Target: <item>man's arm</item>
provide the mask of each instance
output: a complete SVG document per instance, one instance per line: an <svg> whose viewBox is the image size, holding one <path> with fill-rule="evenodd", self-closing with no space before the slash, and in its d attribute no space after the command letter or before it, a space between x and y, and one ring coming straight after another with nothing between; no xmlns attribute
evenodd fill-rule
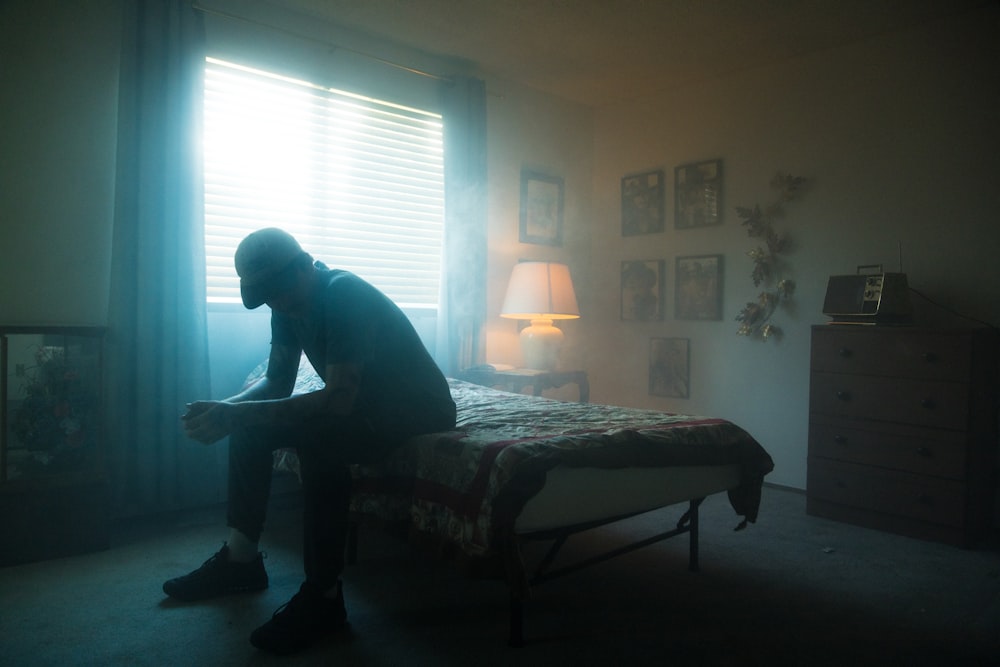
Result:
<svg viewBox="0 0 1000 667"><path fill-rule="evenodd" d="M236 403L259 400L276 399L289 396L293 390L301 357L301 351L290 346L272 344L266 373L262 378L240 393L226 399L226 403Z"/></svg>
<svg viewBox="0 0 1000 667"><path fill-rule="evenodd" d="M222 401L196 401L187 405L187 411L182 417L183 427L187 436L205 444L211 444L228 435L236 424L235 420L236 416L230 405L287 397L292 393L301 355L301 350L288 346L272 344L265 376L243 391Z"/></svg>
<svg viewBox="0 0 1000 667"><path fill-rule="evenodd" d="M326 368L325 386L317 391L281 398L243 401L232 406L232 421L244 426L282 424L296 424L306 419L326 414L343 416L349 414L353 411L361 380L362 365L357 363L329 364Z"/></svg>
<svg viewBox="0 0 1000 667"><path fill-rule="evenodd" d="M325 386L319 390L290 397L298 367L298 357L290 361L293 351L288 348L273 347L267 375L260 381L240 394L220 402L204 401L191 404L188 413L183 417L186 432L189 437L207 444L214 442L226 436L237 426L296 424L306 419L324 414L346 415L353 411L360 384L363 367L358 363L329 364L325 373Z"/></svg>

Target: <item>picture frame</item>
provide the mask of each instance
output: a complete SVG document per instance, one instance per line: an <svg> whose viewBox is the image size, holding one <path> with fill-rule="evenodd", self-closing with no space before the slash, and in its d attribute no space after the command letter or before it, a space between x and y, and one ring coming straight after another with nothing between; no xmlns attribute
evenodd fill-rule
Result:
<svg viewBox="0 0 1000 667"><path fill-rule="evenodd" d="M664 294L665 280L663 260L623 260L621 264L621 309L620 318L624 321L658 321L664 319Z"/></svg>
<svg viewBox="0 0 1000 667"><path fill-rule="evenodd" d="M649 356L649 394L663 397L688 399L690 395L690 338L651 338Z"/></svg>
<svg viewBox="0 0 1000 667"><path fill-rule="evenodd" d="M621 180L621 214L622 236L630 236L655 233L664 231L665 211L665 175L662 168L624 176Z"/></svg>
<svg viewBox="0 0 1000 667"><path fill-rule="evenodd" d="M675 168L675 228L680 229L694 228L720 224L723 207L722 160L716 159L680 165Z"/></svg>
<svg viewBox="0 0 1000 667"><path fill-rule="evenodd" d="M675 277L675 318L690 320L722 320L722 302L723 254L683 256L676 258Z"/></svg>
<svg viewBox="0 0 1000 667"><path fill-rule="evenodd" d="M520 189L520 213L519 242L555 246L562 246L564 196L564 182L561 177L553 176L530 170L522 170Z"/></svg>

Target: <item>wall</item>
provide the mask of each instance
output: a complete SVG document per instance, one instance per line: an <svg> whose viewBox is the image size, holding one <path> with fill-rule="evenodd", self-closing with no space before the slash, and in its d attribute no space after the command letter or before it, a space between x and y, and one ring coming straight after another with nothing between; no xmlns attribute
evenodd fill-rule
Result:
<svg viewBox="0 0 1000 667"><path fill-rule="evenodd" d="M95 0L84 3L69 3L58 0L10 0L0 3L0 233L0 324L48 324L105 325L107 318L114 194L118 68L121 20L119 0Z"/></svg>
<svg viewBox="0 0 1000 667"><path fill-rule="evenodd" d="M567 336L560 360L564 368L586 368L585 333L593 321L594 308L590 272L592 216L591 209L593 111L588 108L485 74L487 84L488 164L488 239L489 249L487 293L486 360L517 365L522 363L518 334L522 322L503 319L499 316L512 267L521 259L565 261L570 268L582 315L581 319L557 322ZM524 168L563 178L565 198L562 246L558 247L519 243L519 209L521 172ZM567 388L567 398L573 393Z"/></svg>
<svg viewBox="0 0 1000 667"><path fill-rule="evenodd" d="M949 308L1000 325L1000 230L995 221L1000 201L995 181L1000 171L1000 90L995 82L998 60L998 8L995 4L963 17L653 95L632 103L597 110L595 125L591 296L593 308L586 323L587 362L594 400L727 417L744 426L764 444L777 461L771 482L802 488L805 483L810 326L827 321L820 311L828 275L853 273L857 265L880 263L888 270L899 270L899 246L910 285ZM789 257L792 278L798 283L794 310L776 318L786 333L781 341L761 343L737 336L734 318L744 303L756 299L747 251L753 248L732 207L771 201L770 179L778 169L809 178L810 186L779 226L794 237L796 249ZM688 162L722 157L724 172L724 220L721 226L682 230L673 229L673 167ZM673 266L676 255L724 254L723 321L684 321L673 318ZM621 238L619 181L623 174L661 166L667 173L668 228L662 234ZM667 263L667 318L657 323L620 322L618 274L623 259L665 259ZM646 351L653 336L691 338L691 396L689 401L648 396ZM921 319L962 323L917 298Z"/></svg>

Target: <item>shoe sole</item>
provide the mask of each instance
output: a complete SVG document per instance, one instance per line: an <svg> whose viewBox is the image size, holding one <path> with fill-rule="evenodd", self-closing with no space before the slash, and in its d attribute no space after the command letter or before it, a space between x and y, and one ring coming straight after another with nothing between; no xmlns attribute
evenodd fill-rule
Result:
<svg viewBox="0 0 1000 667"><path fill-rule="evenodd" d="M234 586L208 594L199 596L186 596L176 591L172 593L169 589L167 584L163 584L163 592L168 596L174 599L184 602L195 602L231 595L254 592L258 592L267 589L269 584L265 583L262 585L248 585Z"/></svg>
<svg viewBox="0 0 1000 667"><path fill-rule="evenodd" d="M274 655L285 656L297 653L305 650L321 642L335 639L348 638L353 637L353 634L350 622L345 620L342 624L324 633L314 637L299 645L282 647L271 646L267 645L265 641L261 641L257 636L257 631L251 634L249 641L258 650Z"/></svg>

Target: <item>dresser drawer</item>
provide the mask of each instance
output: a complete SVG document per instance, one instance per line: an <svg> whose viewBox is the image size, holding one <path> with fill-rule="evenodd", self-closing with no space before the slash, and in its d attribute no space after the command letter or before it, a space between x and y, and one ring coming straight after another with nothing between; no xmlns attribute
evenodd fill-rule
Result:
<svg viewBox="0 0 1000 667"><path fill-rule="evenodd" d="M869 327L848 327L829 326L812 328L812 355L811 366L814 371L893 376L931 380L968 381L970 377L973 342L971 335L903 329L876 330Z"/></svg>
<svg viewBox="0 0 1000 667"><path fill-rule="evenodd" d="M965 485L957 481L927 477L873 467L810 457L808 467L808 492L811 497L841 505L919 520L942 525L961 526L965 523Z"/></svg>
<svg viewBox="0 0 1000 667"><path fill-rule="evenodd" d="M966 429L969 421L969 388L968 384L813 372L810 379L810 412L853 419L868 419L958 430Z"/></svg>
<svg viewBox="0 0 1000 667"><path fill-rule="evenodd" d="M859 429L845 420L814 415L809 420L809 456L901 470L907 472L961 480L965 479L968 444L965 433L887 424L871 424Z"/></svg>

